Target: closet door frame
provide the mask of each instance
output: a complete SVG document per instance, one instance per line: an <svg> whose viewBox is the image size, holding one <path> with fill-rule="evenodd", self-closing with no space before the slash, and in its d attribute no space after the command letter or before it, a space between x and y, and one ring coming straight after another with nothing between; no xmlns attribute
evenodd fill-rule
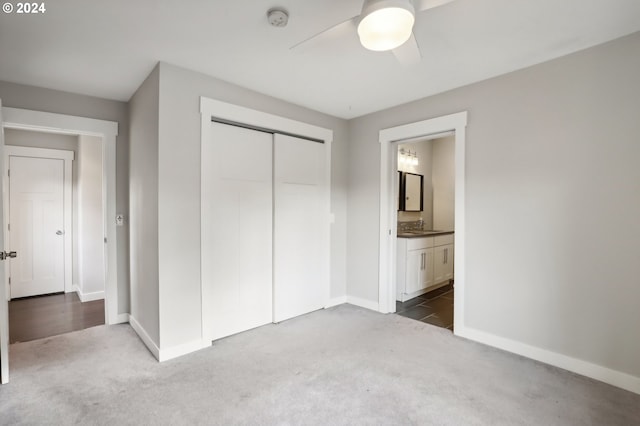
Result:
<svg viewBox="0 0 640 426"><path fill-rule="evenodd" d="M326 250L324 290L324 304L326 308L330 298L330 230L332 219L330 197L331 155L331 146L333 139L333 131L328 129L299 121L249 108L204 97L200 97L201 125L201 144L209 142L212 136L211 123L214 119L251 128L259 129L286 134L316 141L324 144L325 164L325 190L324 215L326 219L323 246ZM210 344L212 333L211 326L204 320L209 317L207 311L208 307L205 302L211 297L211 288L201 281L201 298L202 338L204 346Z"/></svg>

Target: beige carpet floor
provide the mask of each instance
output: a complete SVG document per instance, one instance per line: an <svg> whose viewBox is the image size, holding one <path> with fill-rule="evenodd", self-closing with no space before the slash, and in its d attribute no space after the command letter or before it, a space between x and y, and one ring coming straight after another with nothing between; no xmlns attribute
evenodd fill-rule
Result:
<svg viewBox="0 0 640 426"><path fill-rule="evenodd" d="M301 425L640 425L640 395L635 394L524 358L453 336L449 331L395 315L383 315L345 304L274 325L269 325L218 341L211 348L158 364L128 325L101 326L50 338L10 346L11 383L0 387L0 424L53 424L118 425L122 424Z"/></svg>

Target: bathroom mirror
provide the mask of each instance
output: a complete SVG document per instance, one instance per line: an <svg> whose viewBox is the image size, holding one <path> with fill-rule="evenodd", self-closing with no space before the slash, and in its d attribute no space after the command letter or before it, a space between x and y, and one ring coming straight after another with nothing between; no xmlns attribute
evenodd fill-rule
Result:
<svg viewBox="0 0 640 426"><path fill-rule="evenodd" d="M423 189L424 179L423 175L416 174L405 172L399 172L399 204L398 211L418 212L423 210Z"/></svg>

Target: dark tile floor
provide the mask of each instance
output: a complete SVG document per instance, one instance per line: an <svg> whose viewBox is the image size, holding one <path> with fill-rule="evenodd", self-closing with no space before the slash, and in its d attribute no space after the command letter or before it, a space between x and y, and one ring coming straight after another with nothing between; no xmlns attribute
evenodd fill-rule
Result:
<svg viewBox="0 0 640 426"><path fill-rule="evenodd" d="M399 315L448 329L453 331L453 323L454 293L453 284L449 284L402 303L397 301L396 304L396 313Z"/></svg>
<svg viewBox="0 0 640 426"><path fill-rule="evenodd" d="M70 332L104 324L104 300L99 300L82 303L75 292L16 299L9 301L9 331L10 343L23 342Z"/></svg>

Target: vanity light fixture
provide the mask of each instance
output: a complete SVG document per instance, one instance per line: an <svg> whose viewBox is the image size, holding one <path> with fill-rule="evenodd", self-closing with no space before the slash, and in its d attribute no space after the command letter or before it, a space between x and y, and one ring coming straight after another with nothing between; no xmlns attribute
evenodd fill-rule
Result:
<svg viewBox="0 0 640 426"><path fill-rule="evenodd" d="M409 150L405 150L404 148L400 148L399 152L399 156L398 159L400 164L415 166L419 165L419 161L417 157L417 152L413 152Z"/></svg>
<svg viewBox="0 0 640 426"><path fill-rule="evenodd" d="M375 51L384 51L391 50L403 44L410 38L415 20L415 10L411 0L365 0L357 30L361 44L367 49Z"/></svg>

